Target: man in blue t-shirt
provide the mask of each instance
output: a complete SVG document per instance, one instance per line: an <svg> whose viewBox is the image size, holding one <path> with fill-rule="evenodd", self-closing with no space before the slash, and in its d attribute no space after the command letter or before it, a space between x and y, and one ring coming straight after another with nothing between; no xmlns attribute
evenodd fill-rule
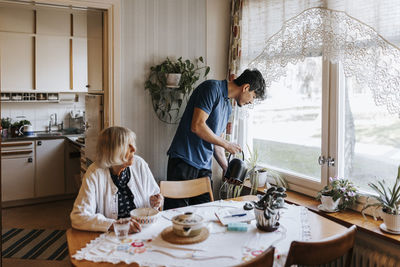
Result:
<svg viewBox="0 0 400 267"><path fill-rule="evenodd" d="M263 99L265 96L265 82L261 74L258 70L251 70L247 69L237 78L232 81L221 80L207 80L200 84L193 92L188 102L171 145L167 153L169 155L167 175L167 181L174 181L189 180L207 176L211 179L212 175L211 168L213 154L225 174L227 167L227 162L224 149L233 154L241 151L241 147L237 144L229 142L221 137L225 129L232 110L230 99L234 99L239 107L252 103L255 98ZM164 209L168 209L203 203L210 201L209 194L204 194L197 197L182 199L175 199L165 198Z"/></svg>

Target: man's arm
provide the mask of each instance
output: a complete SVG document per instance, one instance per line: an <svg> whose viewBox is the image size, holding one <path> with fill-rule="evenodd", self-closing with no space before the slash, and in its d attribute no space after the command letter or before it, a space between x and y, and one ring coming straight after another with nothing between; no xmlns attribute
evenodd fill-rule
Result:
<svg viewBox="0 0 400 267"><path fill-rule="evenodd" d="M225 151L223 147L216 145L214 145L214 156L218 163L221 167L223 170L223 175L224 175L227 169L227 160L225 156Z"/></svg>
<svg viewBox="0 0 400 267"><path fill-rule="evenodd" d="M226 140L216 135L208 126L206 122L209 116L206 112L199 108L194 108L194 111L192 119L191 127L191 131L205 141L221 147L233 154L241 151L241 147L237 144L229 142Z"/></svg>

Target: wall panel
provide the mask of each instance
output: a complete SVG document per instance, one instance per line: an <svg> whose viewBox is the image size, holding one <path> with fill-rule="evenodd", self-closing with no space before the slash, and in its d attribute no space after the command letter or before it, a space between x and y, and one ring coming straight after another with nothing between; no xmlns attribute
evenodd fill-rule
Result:
<svg viewBox="0 0 400 267"><path fill-rule="evenodd" d="M167 159L166 152L175 133L177 126L164 123L159 120L153 111L149 92L144 90L144 83L149 73L150 66L158 64L168 56L175 59L181 56L192 59L196 57L203 56L207 61L207 51L216 49L227 52L227 45L226 34L222 34L217 46L212 42L213 47L207 47L207 4L211 1L203 0L123 0L122 4L122 104L121 108L122 114L122 125L130 128L137 133L137 154L143 157L149 164L154 176L158 179L166 179ZM214 77L210 76L207 78L214 78L223 79L226 72L226 62L220 62L211 66L213 75L218 74ZM221 10L222 14L217 12L212 13L218 15L223 22L222 27L224 32L230 30L224 28L229 20L229 10ZM229 6L229 0L218 0L226 3L224 7ZM216 31L221 30L221 26L213 31L214 39Z"/></svg>

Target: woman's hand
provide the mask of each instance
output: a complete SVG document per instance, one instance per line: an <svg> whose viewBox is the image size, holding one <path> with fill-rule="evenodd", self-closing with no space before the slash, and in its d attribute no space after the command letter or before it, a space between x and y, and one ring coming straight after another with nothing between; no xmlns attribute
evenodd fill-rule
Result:
<svg viewBox="0 0 400 267"><path fill-rule="evenodd" d="M150 196L150 204L152 208L157 208L161 207L164 198L163 197L161 194L158 194Z"/></svg>
<svg viewBox="0 0 400 267"><path fill-rule="evenodd" d="M130 221L130 225L129 234L136 233L140 232L142 228L140 224L135 220L131 218Z"/></svg>

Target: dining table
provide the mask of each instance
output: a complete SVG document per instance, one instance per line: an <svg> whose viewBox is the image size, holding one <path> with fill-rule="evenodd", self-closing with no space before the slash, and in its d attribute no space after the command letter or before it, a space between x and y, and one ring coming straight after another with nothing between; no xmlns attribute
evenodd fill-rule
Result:
<svg viewBox="0 0 400 267"><path fill-rule="evenodd" d="M260 254L271 245L276 247L274 266L283 266L292 240L317 241L345 232L346 227L323 217L300 206L286 204L286 209L282 210L279 229L271 233L258 230L254 220L248 222L248 232L228 232L217 218L213 219L211 212L215 214L219 210L242 208L244 203L257 200L257 196L250 195L224 200L220 200L199 205L164 211L160 212L163 218L157 221L158 225L151 226L140 233L130 235L132 243L125 246L113 244L118 241L112 232L107 233L84 231L71 228L67 230L67 240L71 263L75 266L87 267L94 266L166 266L233 266L247 261ZM181 214L187 211L193 211L200 214L207 219L205 224L209 230L209 238L199 244L183 245L169 244L160 237L162 229L171 225L171 217L176 214ZM133 249L138 243L141 247Z"/></svg>

